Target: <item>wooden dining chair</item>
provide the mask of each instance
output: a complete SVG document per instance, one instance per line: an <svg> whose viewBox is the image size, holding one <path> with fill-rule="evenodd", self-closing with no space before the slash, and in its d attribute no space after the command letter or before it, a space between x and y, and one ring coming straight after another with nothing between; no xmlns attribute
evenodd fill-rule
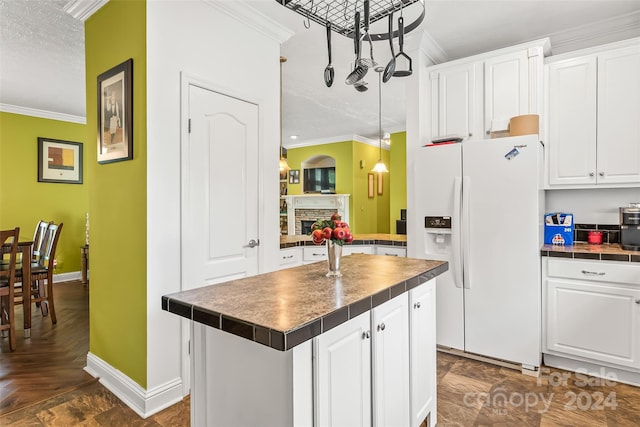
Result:
<svg viewBox="0 0 640 427"><path fill-rule="evenodd" d="M54 302L53 283L54 263L57 245L63 225L63 223L57 224L49 223L44 237L40 253L36 261L32 264L31 273L31 302L39 305L43 316L47 316L49 312L53 324L57 324Z"/></svg>
<svg viewBox="0 0 640 427"><path fill-rule="evenodd" d="M12 230L4 230L0 231L0 242L2 245L2 256L3 264L6 268L0 268L0 331L8 330L10 351L14 351L16 347L15 326L14 299L14 290L15 282L19 233L19 227Z"/></svg>
<svg viewBox="0 0 640 427"><path fill-rule="evenodd" d="M34 233L32 248L32 262L37 262L43 249L43 245L49 224L54 223L41 220L37 223Z"/></svg>

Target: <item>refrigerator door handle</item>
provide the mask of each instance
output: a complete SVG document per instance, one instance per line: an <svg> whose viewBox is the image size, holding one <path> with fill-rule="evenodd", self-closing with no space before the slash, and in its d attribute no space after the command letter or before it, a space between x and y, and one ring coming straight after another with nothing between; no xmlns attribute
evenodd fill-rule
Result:
<svg viewBox="0 0 640 427"><path fill-rule="evenodd" d="M452 259L452 271L455 287L462 288L462 282L461 237L461 212L462 182L462 177L454 177L454 184L453 210L452 221L452 233L451 237Z"/></svg>
<svg viewBox="0 0 640 427"><path fill-rule="evenodd" d="M463 270L463 283L465 289L471 289L470 254L470 200L470 186L471 180L469 176L464 176L462 180L462 233L463 239L461 240L462 244Z"/></svg>

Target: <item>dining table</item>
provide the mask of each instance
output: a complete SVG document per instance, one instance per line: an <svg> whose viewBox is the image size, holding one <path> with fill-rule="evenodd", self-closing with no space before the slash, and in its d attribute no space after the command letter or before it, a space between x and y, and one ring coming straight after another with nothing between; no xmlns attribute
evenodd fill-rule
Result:
<svg viewBox="0 0 640 427"><path fill-rule="evenodd" d="M22 284L24 329L24 337L29 338L31 334L31 293L30 289L31 279L31 254L33 243L33 241L18 241L18 251L21 255ZM7 244L3 244L1 248L1 253L9 253L11 250L11 245Z"/></svg>

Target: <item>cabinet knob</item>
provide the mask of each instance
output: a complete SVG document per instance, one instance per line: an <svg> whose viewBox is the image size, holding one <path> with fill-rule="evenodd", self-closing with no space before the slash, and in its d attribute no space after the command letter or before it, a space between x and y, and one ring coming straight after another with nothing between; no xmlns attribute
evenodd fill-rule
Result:
<svg viewBox="0 0 640 427"><path fill-rule="evenodd" d="M604 172L599 172L599 174L597 174L601 177L604 177L605 173L604 175Z"/></svg>
<svg viewBox="0 0 640 427"><path fill-rule="evenodd" d="M468 135L470 137L474 136L472 135L474 134L470 132Z"/></svg>
<svg viewBox="0 0 640 427"><path fill-rule="evenodd" d="M592 171L590 174L589 172L589 177L594 177L595 175Z"/></svg>
<svg viewBox="0 0 640 427"><path fill-rule="evenodd" d="M635 302L635 303L640 305L640 299L636 299Z"/></svg>
<svg viewBox="0 0 640 427"><path fill-rule="evenodd" d="M384 331L386 327L384 323L380 323L382 324L379 324L377 328L379 332L380 331Z"/></svg>
<svg viewBox="0 0 640 427"><path fill-rule="evenodd" d="M420 302L416 302L414 305L415 310L416 309L419 309L421 307L421 303Z"/></svg>
<svg viewBox="0 0 640 427"><path fill-rule="evenodd" d="M364 332L363 333L363 339L369 339L370 337L370 332L369 330Z"/></svg>

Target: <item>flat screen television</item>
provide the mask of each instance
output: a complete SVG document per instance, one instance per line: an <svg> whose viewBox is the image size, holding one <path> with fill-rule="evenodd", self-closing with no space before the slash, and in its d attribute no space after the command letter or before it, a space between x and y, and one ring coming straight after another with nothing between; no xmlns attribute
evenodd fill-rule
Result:
<svg viewBox="0 0 640 427"><path fill-rule="evenodd" d="M304 169L303 174L303 189L304 193L335 193L336 178L335 177L335 167L321 167L315 168Z"/></svg>

